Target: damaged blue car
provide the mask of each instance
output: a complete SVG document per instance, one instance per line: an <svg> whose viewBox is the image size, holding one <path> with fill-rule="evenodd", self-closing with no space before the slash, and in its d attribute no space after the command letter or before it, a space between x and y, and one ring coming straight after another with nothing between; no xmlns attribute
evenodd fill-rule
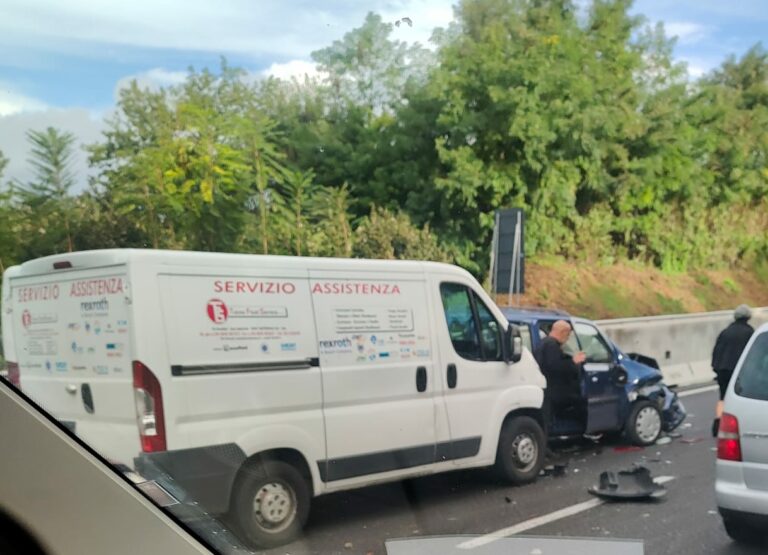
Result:
<svg viewBox="0 0 768 555"><path fill-rule="evenodd" d="M635 353L625 353L604 335L593 322L555 310L510 308L502 310L508 320L519 327L524 345L533 352L557 320L566 320L574 331L563 348L568 354L583 351L587 357L581 377L582 404L572 406L553 415L548 432L550 438L584 435L623 434L629 442L642 446L653 444L663 432L669 432L678 427L686 417L686 412L676 393L663 383L663 376L655 360Z"/></svg>

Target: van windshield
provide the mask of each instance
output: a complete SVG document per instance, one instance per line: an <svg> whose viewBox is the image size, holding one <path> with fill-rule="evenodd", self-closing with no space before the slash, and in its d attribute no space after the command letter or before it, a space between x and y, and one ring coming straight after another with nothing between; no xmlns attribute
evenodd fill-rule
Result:
<svg viewBox="0 0 768 555"><path fill-rule="evenodd" d="M734 386L734 390L737 395L751 399L764 400L768 401L768 333L763 332L756 337L752 345L744 359L736 382Z"/></svg>

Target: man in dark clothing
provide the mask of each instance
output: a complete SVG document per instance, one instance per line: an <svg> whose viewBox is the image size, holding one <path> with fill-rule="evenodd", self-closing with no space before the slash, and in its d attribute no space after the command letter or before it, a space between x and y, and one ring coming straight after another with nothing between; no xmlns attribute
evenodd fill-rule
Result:
<svg viewBox="0 0 768 555"><path fill-rule="evenodd" d="M571 407L582 409L583 402L581 394L580 374L582 365L586 359L586 354L579 352L572 356L565 353L562 347L568 340L572 331L570 324L561 320L554 323L549 335L544 339L535 351L534 356L547 381L545 396L551 420L553 415L566 408Z"/></svg>
<svg viewBox="0 0 768 555"><path fill-rule="evenodd" d="M717 408L715 420L713 424L713 435L716 435L719 424L719 419L722 412L722 403L729 383L737 363L746 345L755 330L747 322L751 317L751 310L747 305L741 304L734 310L734 321L719 334L714 347L712 357L712 367L716 375L720 391L720 401Z"/></svg>
<svg viewBox="0 0 768 555"><path fill-rule="evenodd" d="M717 376L718 384L720 388L720 399L724 398L727 387L737 363L746 345L755 330L747 323L751 316L751 309L746 305L742 304L734 310L734 321L719 334L715 344L712 356L712 367Z"/></svg>

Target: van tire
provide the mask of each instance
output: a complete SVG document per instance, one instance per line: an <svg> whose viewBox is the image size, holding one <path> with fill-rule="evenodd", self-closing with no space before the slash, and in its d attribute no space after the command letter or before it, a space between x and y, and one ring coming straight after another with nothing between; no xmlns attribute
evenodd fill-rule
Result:
<svg viewBox="0 0 768 555"><path fill-rule="evenodd" d="M650 401L646 400L639 400L634 403L626 422L625 427L625 434L629 442L634 445L646 447L655 443L661 435L663 430L663 421L661 413L657 405Z"/></svg>
<svg viewBox="0 0 768 555"><path fill-rule="evenodd" d="M502 478L513 484L520 485L530 483L536 480L544 463L546 451L546 442L545 435L539 423L533 418L526 416L517 416L504 421L500 435L496 459L496 469Z"/></svg>
<svg viewBox="0 0 768 555"><path fill-rule="evenodd" d="M232 516L241 534L241 539L250 546L258 548L269 548L286 544L298 538L308 517L310 502L310 489L305 479L295 467L282 461L268 460L262 462L249 464L242 469L233 491Z"/></svg>

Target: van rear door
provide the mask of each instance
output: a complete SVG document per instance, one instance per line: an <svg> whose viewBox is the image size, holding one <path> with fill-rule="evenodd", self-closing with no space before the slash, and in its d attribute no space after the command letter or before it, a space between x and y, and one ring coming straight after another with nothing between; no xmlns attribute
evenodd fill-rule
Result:
<svg viewBox="0 0 768 555"><path fill-rule="evenodd" d="M107 458L128 464L139 450L132 386L130 313L128 295L128 280L125 266L82 270L62 270L60 274L25 275L23 265L10 279L10 318L12 339L19 369L21 387L24 392Z"/></svg>

